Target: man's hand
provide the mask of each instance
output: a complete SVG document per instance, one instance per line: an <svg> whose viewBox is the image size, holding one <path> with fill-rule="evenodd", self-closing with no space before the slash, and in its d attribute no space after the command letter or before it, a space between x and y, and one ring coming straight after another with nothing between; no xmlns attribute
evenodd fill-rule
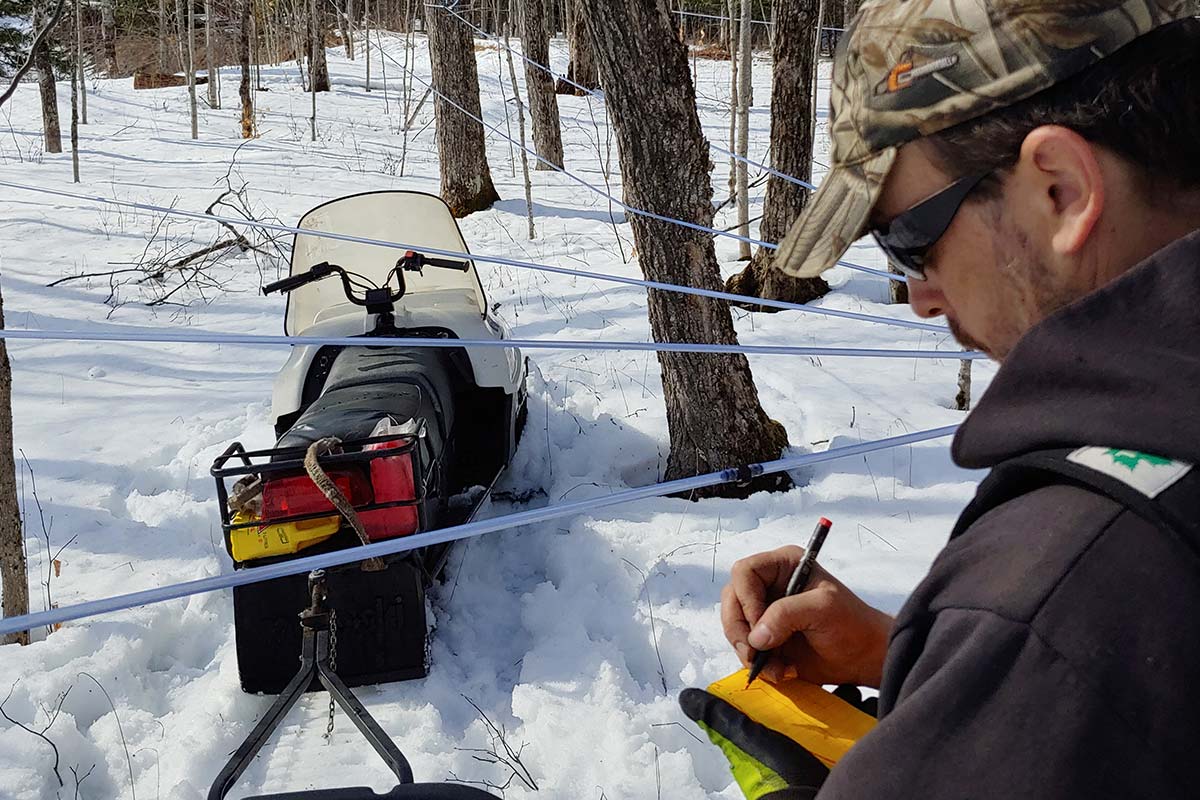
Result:
<svg viewBox="0 0 1200 800"><path fill-rule="evenodd" d="M806 591L783 599L788 580L805 553L800 546L786 546L773 551L757 554L737 561L732 568L730 583L723 588L721 616L724 632L744 665L749 667L756 650L776 650L762 676L777 682L793 675L814 684L854 684L878 688L893 618L864 602L819 566L815 566Z"/></svg>

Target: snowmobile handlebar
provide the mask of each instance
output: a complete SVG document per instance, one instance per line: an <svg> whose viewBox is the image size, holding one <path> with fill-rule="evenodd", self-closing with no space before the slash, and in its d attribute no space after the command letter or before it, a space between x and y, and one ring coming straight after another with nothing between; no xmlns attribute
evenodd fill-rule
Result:
<svg viewBox="0 0 1200 800"><path fill-rule="evenodd" d="M265 295L275 292L291 292L307 284L335 275L341 278L345 295L350 302L365 307L370 314L385 315L389 325L395 302L403 297L407 290L404 272L421 273L425 266L467 272L470 268L470 261L431 257L409 250L401 257L381 285L364 276L328 262L320 262L304 272L264 285L261 292ZM397 289L390 288L393 277L397 285Z"/></svg>
<svg viewBox="0 0 1200 800"><path fill-rule="evenodd" d="M277 281L262 286L261 290L264 295L268 295L274 292L290 292L310 282L322 279L336 272L342 272L341 268L326 262L321 262L305 272L287 277Z"/></svg>
<svg viewBox="0 0 1200 800"><path fill-rule="evenodd" d="M414 272L420 272L422 268L426 266L442 268L465 272L469 269L471 262L452 259L432 257L411 250L406 252L397 262L398 269Z"/></svg>

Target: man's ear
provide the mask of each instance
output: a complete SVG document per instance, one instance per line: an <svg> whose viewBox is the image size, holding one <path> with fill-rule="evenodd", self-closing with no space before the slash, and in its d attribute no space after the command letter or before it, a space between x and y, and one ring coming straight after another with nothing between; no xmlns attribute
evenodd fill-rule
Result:
<svg viewBox="0 0 1200 800"><path fill-rule="evenodd" d="M1036 128L1027 135L1021 147L1018 168L1034 188L1033 209L1040 217L1054 251L1060 255L1077 254L1089 239L1104 209L1105 191L1103 174L1093 145L1075 132L1065 127L1048 125Z"/></svg>

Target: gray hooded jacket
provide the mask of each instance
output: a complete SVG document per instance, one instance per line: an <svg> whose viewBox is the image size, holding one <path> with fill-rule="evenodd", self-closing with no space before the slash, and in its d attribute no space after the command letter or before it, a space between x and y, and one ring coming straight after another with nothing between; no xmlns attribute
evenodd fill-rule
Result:
<svg viewBox="0 0 1200 800"><path fill-rule="evenodd" d="M1051 483L998 505L951 539L901 611L891 640L880 696L881 722L835 768L819 793L820 800L1005 798L1200 798L1200 781L1192 772L1200 743L1200 543L1162 530L1110 498L1078 486ZM1129 473L1175 461L1158 499L1195 528L1200 514L1200 459L1200 231L1168 246L1114 282L1041 322L1020 341L955 439L954 460L966 468L992 467L1031 451L1089 446Z"/></svg>

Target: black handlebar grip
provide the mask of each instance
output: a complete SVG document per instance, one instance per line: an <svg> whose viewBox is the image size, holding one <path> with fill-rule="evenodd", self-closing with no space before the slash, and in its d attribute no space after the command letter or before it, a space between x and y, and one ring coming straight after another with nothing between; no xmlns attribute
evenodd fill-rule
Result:
<svg viewBox="0 0 1200 800"><path fill-rule="evenodd" d="M423 257L424 264L431 266L456 270L466 272L469 268L469 262L457 260L429 257Z"/></svg>
<svg viewBox="0 0 1200 800"><path fill-rule="evenodd" d="M314 278L310 273L302 273L302 274L289 277L264 285L261 290L264 295L279 291L282 292L288 292L301 286Z"/></svg>
<svg viewBox="0 0 1200 800"><path fill-rule="evenodd" d="M325 261L315 265L305 272L285 278L262 287L262 293L266 295L276 291L289 292L309 282L325 278L339 268Z"/></svg>

